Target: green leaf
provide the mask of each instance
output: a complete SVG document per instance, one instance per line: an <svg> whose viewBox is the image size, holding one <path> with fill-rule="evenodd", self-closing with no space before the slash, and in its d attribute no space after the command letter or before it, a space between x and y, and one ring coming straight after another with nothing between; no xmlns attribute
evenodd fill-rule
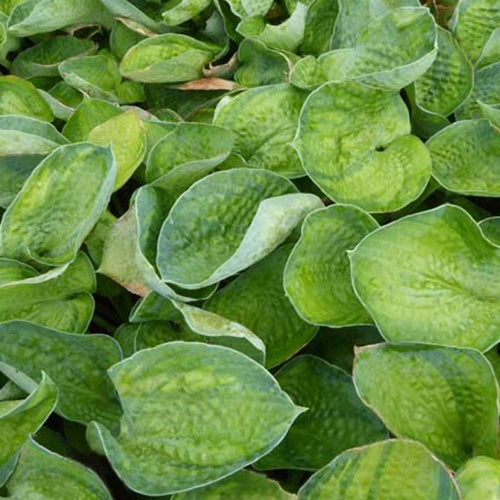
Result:
<svg viewBox="0 0 500 500"><path fill-rule="evenodd" d="M211 43L201 41L186 35L178 34L164 34L145 39L130 49L125 55L120 64L120 71L123 76L135 81L151 83L173 83L198 79L203 76L203 67L215 58L221 51L221 47Z"/></svg>
<svg viewBox="0 0 500 500"><path fill-rule="evenodd" d="M113 117L92 129L86 139L90 143L103 146L110 144L117 163L117 175L114 188L116 191L123 186L130 178L141 163L145 156L146 150L146 135L140 118L135 110L131 110L117 116Z"/></svg>
<svg viewBox="0 0 500 500"><path fill-rule="evenodd" d="M308 8L303 40L300 49L301 53L310 54L318 56L328 51L330 42L333 32L339 9L338 0L310 0L305 2Z"/></svg>
<svg viewBox="0 0 500 500"><path fill-rule="evenodd" d="M474 63L480 58L483 48L494 29L500 25L500 6L497 0L461 0L458 4L452 23L454 33L460 45L467 55L470 60Z"/></svg>
<svg viewBox="0 0 500 500"><path fill-rule="evenodd" d="M133 26L138 30L151 33L151 31L156 32L162 29L160 22L161 19L160 14L161 3L154 0L149 2L130 0L101 0L103 4L114 17L119 19L127 25ZM147 13L140 9L147 10Z"/></svg>
<svg viewBox="0 0 500 500"><path fill-rule="evenodd" d="M211 0L169 0L164 7L165 9L162 13L163 19L168 26L176 26L189 20L196 16L211 5Z"/></svg>
<svg viewBox="0 0 500 500"><path fill-rule="evenodd" d="M349 261L346 250L351 250L368 234L378 228L377 222L368 214L355 206L337 204L314 212L307 216L302 227L301 237L291 254L284 272L284 286L287 295L299 314L308 322L331 327L371 323L371 318L357 298L352 287Z"/></svg>
<svg viewBox="0 0 500 500"><path fill-rule="evenodd" d="M436 58L429 70L414 82L416 103L422 110L443 116L447 116L454 112L468 97L472 91L473 81L473 71L472 66L451 33L438 26L438 53Z"/></svg>
<svg viewBox="0 0 500 500"><path fill-rule="evenodd" d="M29 396L23 401L14 401L0 402L0 485L2 485L10 474L17 460L15 456L30 434L37 432L55 408L58 396L56 386L46 374L42 374L40 383L37 387L32 383Z"/></svg>
<svg viewBox="0 0 500 500"><path fill-rule="evenodd" d="M230 6L232 11L241 18L253 16L265 16L273 4L273 0L225 0Z"/></svg>
<svg viewBox="0 0 500 500"><path fill-rule="evenodd" d="M6 485L6 489L9 494L7 498L21 499L34 498L38 500L49 500L56 497L63 498L71 498L75 500L112 500L112 496L98 475L90 469L73 460L64 457L52 452L38 444L31 437L21 450L16 468Z"/></svg>
<svg viewBox="0 0 500 500"><path fill-rule="evenodd" d="M214 120L214 124L227 128L235 134L236 138L234 151L242 156L250 166L270 170L289 177L296 177L304 174L300 161L296 153L289 144L295 134L300 111L306 97L306 93L287 84L279 84L250 89L234 96L226 96L218 105Z"/></svg>
<svg viewBox="0 0 500 500"><path fill-rule="evenodd" d="M53 120L53 116L49 107L31 83L13 75L7 76L0 76L0 115L22 115L35 119L49 122Z"/></svg>
<svg viewBox="0 0 500 500"><path fill-rule="evenodd" d="M110 34L110 48L114 56L120 60L121 60L129 49L146 38L146 37L141 34L134 31L125 25L123 21L116 23L112 28Z"/></svg>
<svg viewBox="0 0 500 500"><path fill-rule="evenodd" d="M17 5L10 14L8 26L11 33L17 36L24 37L35 35L41 33L45 33L79 24L100 24L107 27L111 26L113 20L107 11L99 0L80 0L76 3L71 0L28 0Z"/></svg>
<svg viewBox="0 0 500 500"><path fill-rule="evenodd" d="M58 148L38 165L4 215L0 229L1 252L4 256L24 261L35 261L41 264L52 266L64 265L74 259L82 243L108 204L116 174L116 166L111 150L86 143L78 143Z"/></svg>
<svg viewBox="0 0 500 500"><path fill-rule="evenodd" d="M39 380L41 371L46 372L56 384L59 391L58 413L67 419L85 424L95 420L106 425L114 430L121 414L120 406L114 395L113 387L105 371L121 359L121 351L116 342L107 335L84 335L68 333L22 321L0 322L0 370L23 389L28 390L32 380Z"/></svg>
<svg viewBox="0 0 500 500"><path fill-rule="evenodd" d="M485 239L476 223L463 209L453 205L444 205L435 209L405 217L372 233L364 239L350 255L354 287L358 296L374 319L383 336L389 341L415 341L486 350L500 340L500 334L498 330L500 293L497 269L500 263L500 249Z"/></svg>
<svg viewBox="0 0 500 500"><path fill-rule="evenodd" d="M427 144L432 158L432 173L435 179L448 190L468 195L496 197L500 196L500 132L487 120L468 120L456 122L442 130L428 140Z"/></svg>
<svg viewBox="0 0 500 500"><path fill-rule="evenodd" d="M217 293L207 301L205 308L222 316L242 324L260 337L266 346L266 366L273 367L288 359L305 345L317 333L317 328L308 324L299 317L286 297L283 287L283 274L285 265L291 250L291 245L287 245L280 248L256 264Z"/></svg>
<svg viewBox="0 0 500 500"><path fill-rule="evenodd" d="M417 137L410 135L410 124L408 111L401 97L397 94L369 88L356 83L329 83L320 87L307 98L301 113L297 135L293 143L301 158L305 171L324 193L336 202L353 204L370 212L388 212L400 209L418 198L425 188L430 176L430 156L425 146Z"/></svg>
<svg viewBox="0 0 500 500"><path fill-rule="evenodd" d="M483 117L491 121L491 122L495 127L500 128L500 110L498 106L494 106L483 103L480 101L477 102L481 110Z"/></svg>
<svg viewBox="0 0 500 500"><path fill-rule="evenodd" d="M209 486L178 494L173 497L173 500L217 500L233 498L237 498L247 500L260 500L264 499L273 500L292 500L296 499L295 495L290 494L282 489L277 481L272 480L263 475L257 474L249 470L243 470Z"/></svg>
<svg viewBox="0 0 500 500"><path fill-rule="evenodd" d="M376 346L361 348L357 354L354 366L354 382L362 400L379 414L391 433L399 437L415 439L419 441L451 467L456 469L471 457L477 455L496 456L498 441L498 409L497 405L498 391L494 374L490 364L482 354L475 350L416 344L380 344Z"/></svg>
<svg viewBox="0 0 500 500"><path fill-rule="evenodd" d="M74 57L91 54L97 50L97 45L93 42L89 40L84 40L71 36L57 36L48 40L42 42L21 52L13 61L11 71L21 77L27 78L43 76L59 76L58 65L69 58Z"/></svg>
<svg viewBox="0 0 500 500"><path fill-rule="evenodd" d="M363 445L387 438L388 434L383 424L373 412L364 406L357 396L351 377L340 369L314 356L304 355L295 358L284 366L275 376L279 384L293 399L297 404L310 408L307 412L297 418L287 435L280 445L256 464L257 469L297 469L316 470L327 464L331 458L352 447Z"/></svg>
<svg viewBox="0 0 500 500"><path fill-rule="evenodd" d="M161 183L168 189L174 182L177 175L184 180L186 173L191 172L200 178L209 173L229 156L233 146L233 135L223 128L207 124L193 123L180 123L172 131L153 146L146 162L146 181L151 182L161 178Z"/></svg>
<svg viewBox="0 0 500 500"><path fill-rule="evenodd" d="M388 11L385 15L374 19L360 33L355 46L325 53L318 59L314 78L307 86L313 86L326 82L342 82L354 80L372 87L396 91L408 85L425 73L435 60L437 51L435 23L428 9L424 8L405 7ZM310 64L309 60L297 63L297 71L301 71L300 64Z"/></svg>
<svg viewBox="0 0 500 500"><path fill-rule="evenodd" d="M88 257L81 252L71 264L53 270L38 276L34 274L21 277L0 284L0 322L14 320L24 320L56 329L78 333L86 331L92 317L94 309L94 302L91 293L95 291L95 278L94 271ZM20 263L7 259L0 259L0 266L6 265L0 272L0 277L8 270L7 265L11 264L11 273L20 268Z"/></svg>
<svg viewBox="0 0 500 500"><path fill-rule="evenodd" d="M333 498L350 498L354 499L369 498L377 500L459 500L460 496L455 482L450 472L423 446L415 441L405 440L390 440L347 451L337 457L329 464L312 476L299 492L299 500L325 500Z"/></svg>
<svg viewBox="0 0 500 500"><path fill-rule="evenodd" d="M284 178L265 170L239 168L212 174L197 182L177 199L163 225L158 242L157 266L164 281L189 289L198 289L218 282L248 267L268 254L287 238L296 225L311 211L322 206L321 201L314 195L296 192L296 188Z"/></svg>
<svg viewBox="0 0 500 500"><path fill-rule="evenodd" d="M476 65L478 68L482 68L494 63L498 62L500 59L500 28L495 28L497 29L493 30L481 53L481 56Z"/></svg>
<svg viewBox="0 0 500 500"><path fill-rule="evenodd" d="M476 457L467 462L463 468L458 472L457 479L463 500L473 500L481 498L486 499L494 499L500 493L500 461L486 457Z"/></svg>
<svg viewBox="0 0 500 500"><path fill-rule="evenodd" d="M102 99L121 104L140 102L144 100L144 95L142 87L135 82L122 81L117 62L111 56L99 54L101 55L76 57L63 62L59 66L59 71L62 78L70 85L91 97Z"/></svg>
<svg viewBox="0 0 500 500"><path fill-rule="evenodd" d="M267 46L271 48L290 51L296 51L301 44L304 38L308 9L306 5L299 2L292 14L289 18L279 25L267 24L265 18L261 16L250 17L246 18L238 24L236 31L246 38L258 40L262 42Z"/></svg>
<svg viewBox="0 0 500 500"><path fill-rule="evenodd" d="M485 237L493 243L500 246L500 216L488 218L480 222L479 226Z"/></svg>
<svg viewBox="0 0 500 500"><path fill-rule="evenodd" d="M97 222L94 227L85 240L85 244L87 252L97 269L101 263L105 244L112 226L118 219L108 211L105 211Z"/></svg>
<svg viewBox="0 0 500 500"><path fill-rule="evenodd" d="M190 489L211 483L241 469L267 453L280 442L295 419L304 409L296 407L271 376L257 363L236 351L223 347L196 343L173 342L140 352L111 368L109 373L119 395L124 412L120 436L116 438L104 427L94 424L89 431L100 443L117 474L134 491L148 495L163 495Z"/></svg>

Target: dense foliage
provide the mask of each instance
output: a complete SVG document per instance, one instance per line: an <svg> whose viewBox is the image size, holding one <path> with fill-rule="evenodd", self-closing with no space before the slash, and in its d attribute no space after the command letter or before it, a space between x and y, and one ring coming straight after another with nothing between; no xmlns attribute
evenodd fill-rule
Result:
<svg viewBox="0 0 500 500"><path fill-rule="evenodd" d="M152 496L182 500L337 500L498 500L500 496L499 400L500 342L500 0L0 0L0 351L0 497L20 499L123 500Z"/></svg>

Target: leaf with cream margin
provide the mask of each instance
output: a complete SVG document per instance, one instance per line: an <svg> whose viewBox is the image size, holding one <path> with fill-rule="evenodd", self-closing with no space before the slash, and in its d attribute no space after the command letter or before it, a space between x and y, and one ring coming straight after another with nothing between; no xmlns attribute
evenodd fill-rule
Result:
<svg viewBox="0 0 500 500"><path fill-rule="evenodd" d="M113 366L108 372L117 390L124 412L120 436L116 439L105 427L93 423L88 429L89 441L103 451L118 475L131 490L148 495L165 495L207 485L236 472L266 454L280 442L293 422L305 410L294 405L273 378L262 366L239 352L223 347L197 343L172 342L138 352L124 361Z"/></svg>
<svg viewBox="0 0 500 500"><path fill-rule="evenodd" d="M168 26L176 26L188 21L199 14L211 5L211 0L169 0L164 6L162 14L163 19Z"/></svg>
<svg viewBox="0 0 500 500"><path fill-rule="evenodd" d="M376 221L369 214L354 206L337 204L311 213L304 220L301 237L294 248L287 263L284 274L284 285L286 293L296 310L306 321L315 324L332 327L372 323L371 318L357 298L352 287L350 268L347 250L351 250L367 235L379 227Z"/></svg>
<svg viewBox="0 0 500 500"><path fill-rule="evenodd" d="M305 322L295 311L286 296L283 287L283 273L292 245L284 245L276 250L246 271L225 287L216 293L206 302L204 307L208 310L244 325L260 337L266 347L266 367L273 367L287 360L297 352L313 338L317 331L316 327Z"/></svg>
<svg viewBox="0 0 500 500"><path fill-rule="evenodd" d="M473 85L473 67L450 32L438 26L437 30L438 38L438 54L429 70L414 82L416 104L423 111L443 116L447 116L454 112L470 95Z"/></svg>
<svg viewBox="0 0 500 500"><path fill-rule="evenodd" d="M500 491L500 460L496 460L488 457L475 457L469 461L458 471L457 480L463 500L476 500L481 498L491 500L497 498Z"/></svg>
<svg viewBox="0 0 500 500"><path fill-rule="evenodd" d="M5 486L9 498L19 499L35 498L39 500L50 500L56 497L61 498L70 498L74 500L112 500L112 496L98 475L90 469L75 461L57 454L43 447L30 437L21 449L16 467Z"/></svg>
<svg viewBox="0 0 500 500"><path fill-rule="evenodd" d="M472 63L476 63L480 57L483 49L492 33L500 24L500 6L497 0L461 0L458 5L451 23L455 37L462 48Z"/></svg>
<svg viewBox="0 0 500 500"><path fill-rule="evenodd" d="M195 183L177 199L162 227L158 241L157 267L164 280L187 289L197 289L216 283L241 271L263 258L283 242L308 213L323 206L321 200L315 195L297 192L295 186L288 180L271 172L258 169L241 168L214 173Z"/></svg>
<svg viewBox="0 0 500 500"><path fill-rule="evenodd" d="M500 197L500 131L487 120L468 120L456 122L442 130L428 140L427 145L431 155L433 177L448 190L468 195L495 197Z"/></svg>
<svg viewBox="0 0 500 500"><path fill-rule="evenodd" d="M110 27L113 21L112 17L99 0L80 0L76 3L71 0L28 0L17 5L10 14L8 26L11 33L17 36L26 37L42 33L46 33L79 24L98 24L106 27Z"/></svg>
<svg viewBox="0 0 500 500"><path fill-rule="evenodd" d="M109 202L116 175L116 164L111 150L86 143L79 143L59 147L37 166L20 192L4 214L0 228L0 243L2 255L10 258L52 266L64 265L74 259L82 243L97 221Z"/></svg>
<svg viewBox="0 0 500 500"><path fill-rule="evenodd" d="M145 39L134 46L126 53L120 64L120 72L125 77L138 82L153 83L174 83L194 80L203 77L203 67L214 59L222 51L221 47L212 43L201 41L186 35L170 33L164 35L160 35Z"/></svg>
<svg viewBox="0 0 500 500"><path fill-rule="evenodd" d="M418 198L425 188L430 177L431 163L429 152L419 138L410 135L410 123L408 111L402 98L397 94L369 88L356 83L327 83L309 95L302 108L297 135L293 143L301 158L304 169L309 176L328 197L337 202L356 205L369 212L391 212L402 208Z"/></svg>
<svg viewBox="0 0 500 500"><path fill-rule="evenodd" d="M361 399L380 416L391 432L396 436L418 440L432 452L455 470L470 458L479 455L496 457L498 442L498 387L492 367L485 357L477 350L407 343L397 344L385 343L358 349L354 365L354 382Z"/></svg>
<svg viewBox="0 0 500 500"><path fill-rule="evenodd" d="M316 470L326 465L331 459L347 449L385 439L389 436L386 428L377 416L360 401L356 393L351 377L342 370L315 356L303 355L293 359L277 372L276 379L282 388L297 404L310 408L307 412L297 418L284 440L272 451L254 465L259 470L279 469L291 469Z"/></svg>
<svg viewBox="0 0 500 500"><path fill-rule="evenodd" d="M301 80L292 78L292 82L304 88L312 87L325 82L342 82L353 80L377 88L396 91L410 84L426 72L435 60L437 52L437 38L436 27L432 16L427 8L404 7L390 10L383 16L374 18L360 33L355 46L328 52L320 56L316 63L313 79ZM310 59L306 59L305 62L298 62L296 71L300 73L302 64L311 64Z"/></svg>
<svg viewBox="0 0 500 500"><path fill-rule="evenodd" d="M117 166L117 173L114 190L121 188L130 178L141 163L145 156L146 150L146 135L141 120L138 115L133 109L122 114L111 118L103 123L98 125L91 130L85 140L93 144L104 146L110 144L116 160Z"/></svg>
<svg viewBox="0 0 500 500"><path fill-rule="evenodd" d="M326 466L311 477L299 491L299 500L325 500L334 498L353 499L370 498L374 500L460 500L460 495L457 486L450 471L423 446L415 441L398 439L384 441L346 451L337 457Z"/></svg>
<svg viewBox="0 0 500 500"><path fill-rule="evenodd" d="M121 360L121 352L119 346L111 337L103 335L83 335L64 332L22 321L0 322L0 370L25 391L29 389L31 380L39 380L41 371L45 371L57 386L59 393L57 412L66 419L85 424L95 420L101 422L114 430L121 415L120 406L114 395L113 387L105 371L110 367Z"/></svg>
<svg viewBox="0 0 500 500"><path fill-rule="evenodd" d="M214 124L231 130L236 136L234 151L242 156L250 166L270 170L285 176L294 177L303 176L304 172L296 152L289 144L295 134L301 108L308 94L287 84L278 84L253 88L233 96L227 96L221 100L217 107L214 119Z"/></svg>
<svg viewBox="0 0 500 500"><path fill-rule="evenodd" d="M55 36L55 37L41 42L21 52L13 61L11 71L12 73L24 78L28 78L44 76L59 77L58 65L62 62L72 57L91 54L96 51L97 45L90 40L79 39L73 36Z"/></svg>
<svg viewBox="0 0 500 500"><path fill-rule="evenodd" d="M31 434L36 433L53 411L57 403L58 395L56 386L44 372L41 376L41 383L37 386L31 381L28 397L22 401L8 401L0 402L0 486L4 483L12 471L17 461L16 454Z"/></svg>
<svg viewBox="0 0 500 500"><path fill-rule="evenodd" d="M15 320L23 320L56 329L70 332L81 333L86 331L93 315L94 309L94 300L91 293L95 292L96 285L94 271L88 257L80 252L72 263L52 270L41 275L34 274L4 283L0 283L0 322ZM19 267L19 262L0 258L0 268L10 263L14 270ZM6 272L5 266L1 271Z"/></svg>
<svg viewBox="0 0 500 500"><path fill-rule="evenodd" d="M126 81L122 81L117 62L109 55L101 54L97 55L76 57L63 62L59 66L59 71L61 76L65 82L84 93L86 96L107 100L111 102L123 104L139 102L144 101L144 93L141 85L136 82Z"/></svg>
<svg viewBox="0 0 500 500"><path fill-rule="evenodd" d="M498 276L500 261L500 249L484 237L477 224L464 209L452 205L444 205L428 211L410 215L372 232L350 254L354 290L373 318L382 334L388 341L411 341L472 348L485 351L500 340L498 326L500 319L500 283Z"/></svg>
<svg viewBox="0 0 500 500"><path fill-rule="evenodd" d="M278 482L260 474L245 469L217 482L205 487L174 495L172 500L217 500L233 498L237 498L247 500L296 500L296 496L283 490Z"/></svg>
<svg viewBox="0 0 500 500"><path fill-rule="evenodd" d="M16 76L10 75L8 76L0 76L0 115L20 115L43 121L50 122L54 119L51 110L44 100L39 94L33 84Z"/></svg>
<svg viewBox="0 0 500 500"><path fill-rule="evenodd" d="M483 220L478 224L485 237L493 243L500 246L500 215L495 217L491 217Z"/></svg>
<svg viewBox="0 0 500 500"><path fill-rule="evenodd" d="M290 17L278 25L268 24L265 18L260 16L248 17L241 21L238 25L236 29L244 38L258 40L262 42L270 48L293 52L297 50L304 38L308 9L306 5L299 2L296 6Z"/></svg>
<svg viewBox="0 0 500 500"><path fill-rule="evenodd" d="M196 123L180 123L172 131L153 146L146 162L146 181L151 182L160 178L167 188L171 182L170 178L175 177L175 171L179 170L178 175L182 175L184 170L189 169L202 172L199 178L203 177L202 173L208 173L225 160L231 152L233 145L233 138L231 133L226 129L208 124Z"/></svg>

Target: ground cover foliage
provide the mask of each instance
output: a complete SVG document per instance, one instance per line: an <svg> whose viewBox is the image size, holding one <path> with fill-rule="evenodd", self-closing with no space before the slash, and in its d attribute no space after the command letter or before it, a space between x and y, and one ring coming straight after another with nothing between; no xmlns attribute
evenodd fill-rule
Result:
<svg viewBox="0 0 500 500"><path fill-rule="evenodd" d="M192 500L437 499L496 500L500 498L499 402L500 342L500 0L0 0L0 497L19 499L136 499L152 497Z"/></svg>

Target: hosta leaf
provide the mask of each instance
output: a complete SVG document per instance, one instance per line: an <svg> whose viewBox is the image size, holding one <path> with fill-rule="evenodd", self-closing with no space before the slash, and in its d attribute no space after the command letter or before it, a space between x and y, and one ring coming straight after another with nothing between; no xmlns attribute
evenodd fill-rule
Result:
<svg viewBox="0 0 500 500"><path fill-rule="evenodd" d="M109 374L115 386L125 413L120 436L116 438L103 426L95 423L90 429L92 439L99 439L102 448L118 475L132 490L149 495L167 494L190 489L208 484L235 472L264 455L280 442L294 420L304 409L296 407L271 376L257 363L236 351L223 347L196 343L173 342L143 351L111 368Z"/></svg>
<svg viewBox="0 0 500 500"><path fill-rule="evenodd" d="M16 468L5 487L9 498L19 499L24 498L36 498L40 500L49 500L55 497L64 498L71 498L75 500L111 500L112 496L98 475L90 469L75 461L59 455L43 447L30 438L21 450Z"/></svg>
<svg viewBox="0 0 500 500"><path fill-rule="evenodd" d="M353 275L353 283L357 294L374 319L384 337L392 341L418 341L486 350L500 340L498 328L500 295L498 273L500 262L500 249L485 239L477 225L463 209L453 205L445 205L435 209L403 218L370 234L358 246L350 256Z"/></svg>
<svg viewBox="0 0 500 500"><path fill-rule="evenodd" d="M295 358L284 366L275 376L279 384L293 399L296 403L309 408L307 412L299 416L280 445L255 465L260 469L299 469L316 470L324 466L335 456L347 449L387 438L388 434L383 424L373 412L364 406L357 396L351 377L340 369L315 356L306 355Z"/></svg>
<svg viewBox="0 0 500 500"><path fill-rule="evenodd" d="M482 68L494 63L498 62L500 59L500 27L494 30L491 34L489 38L482 51L481 56L476 65L478 68Z"/></svg>
<svg viewBox="0 0 500 500"><path fill-rule="evenodd" d="M0 402L0 486L5 482L16 462L16 454L30 435L39 429L55 408L58 396L56 387L46 374L42 374L40 384L36 386L32 384L29 396L23 401L12 401Z"/></svg>
<svg viewBox="0 0 500 500"><path fill-rule="evenodd" d="M15 76L0 76L0 115L20 115L27 116L31 118L49 122L53 120L53 116L49 107L31 83Z"/></svg>
<svg viewBox="0 0 500 500"><path fill-rule="evenodd" d="M121 104L139 102L144 100L144 94L141 86L137 83L128 81L122 82L117 63L111 56L99 54L101 55L76 57L63 62L59 66L59 71L61 75L67 83L91 97L102 99Z"/></svg>
<svg viewBox="0 0 500 500"><path fill-rule="evenodd" d="M36 270L30 266L20 262L10 259L0 258L0 286L8 285L9 283L35 277L38 274Z"/></svg>
<svg viewBox="0 0 500 500"><path fill-rule="evenodd" d="M146 38L146 37L129 28L122 22L117 22L113 27L110 34L110 48L114 56L121 60L129 49Z"/></svg>
<svg viewBox="0 0 500 500"><path fill-rule="evenodd" d="M36 155L12 155L0 156L0 177L2 182L0 184L0 207L7 208L12 202L17 194L22 188L26 180L44 156L35 154Z"/></svg>
<svg viewBox="0 0 500 500"><path fill-rule="evenodd" d="M108 211L104 211L85 241L85 245L89 256L97 268L101 263L105 244L112 226L113 226L117 219L115 216Z"/></svg>
<svg viewBox="0 0 500 500"><path fill-rule="evenodd" d="M54 266L62 265L73 260L82 243L109 202L116 174L116 165L111 150L86 143L80 143L59 147L36 168L4 215L0 229L1 252L5 256L24 261L35 261L42 264Z"/></svg>
<svg viewBox="0 0 500 500"><path fill-rule="evenodd" d="M121 359L121 352L116 342L107 335L82 335L63 332L21 321L13 321L0 324L0 369L19 386L25 390L29 389L30 379L39 380L41 371L46 372L57 386L59 392L58 413L71 420L86 424L94 420L101 422L114 429L121 414L120 406L114 395L113 387L105 371Z"/></svg>
<svg viewBox="0 0 500 500"><path fill-rule="evenodd" d="M481 230L486 238L496 245L500 246L500 216L492 217L481 221L479 225Z"/></svg>
<svg viewBox="0 0 500 500"><path fill-rule="evenodd" d="M135 25L138 29L146 27L155 32L161 30L160 19L160 11L161 3L154 0L151 2L138 2L134 0L101 0L103 4L112 15L116 18L129 21L125 24Z"/></svg>
<svg viewBox="0 0 500 500"><path fill-rule="evenodd" d="M69 118L62 131L64 136L73 142L84 141L93 129L109 120L122 114L123 112L118 106L104 100L89 98L91 99L84 99L80 105L75 110Z"/></svg>
<svg viewBox="0 0 500 500"><path fill-rule="evenodd" d="M274 84L285 83L292 68L292 61L297 59L291 54L268 48L265 44L257 40L249 39L244 39L240 45L238 51L238 60L239 64L234 76L235 81L245 87L253 87L264 86Z"/></svg>
<svg viewBox="0 0 500 500"><path fill-rule="evenodd" d="M11 70L13 74L26 78L41 76L59 76L58 65L65 60L72 57L91 54L97 49L97 45L89 40L84 40L71 36L56 36L27 49L19 54L13 61Z"/></svg>
<svg viewBox="0 0 500 500"><path fill-rule="evenodd" d="M145 39L130 49L123 58L120 65L120 71L123 76L139 82L156 83L170 83L194 80L203 76L203 67L215 58L217 54L221 52L221 47L211 43L201 41L186 35L178 34L166 34Z"/></svg>
<svg viewBox="0 0 500 500"><path fill-rule="evenodd" d="M489 499L493 500L500 494L500 460L496 460L488 457L476 457L467 462L463 468L458 472L457 479L463 500Z"/></svg>
<svg viewBox="0 0 500 500"><path fill-rule="evenodd" d="M50 108L55 118L65 121L68 120L71 115L83 99L83 95L76 89L70 86L66 82L62 81L47 91L40 89L37 90Z"/></svg>
<svg viewBox="0 0 500 500"><path fill-rule="evenodd" d="M298 351L315 335L317 328L308 324L298 316L285 295L283 287L283 274L285 265L291 250L291 246L287 245L280 248L252 267L208 300L205 307L209 310L244 325L260 337L266 346L266 366L272 367L286 360Z"/></svg>
<svg viewBox="0 0 500 500"><path fill-rule="evenodd" d="M500 132L487 120L468 120L456 122L437 133L427 143L431 155L433 176L448 190L469 195L484 196L500 196Z"/></svg>
<svg viewBox="0 0 500 500"><path fill-rule="evenodd" d="M233 137L227 130L207 124L189 123L180 123L172 131L153 146L147 160L146 179L149 183L162 177L162 184L167 187L174 181L176 170L183 178L186 170L200 172L200 178L225 160L231 152L233 144Z"/></svg>
<svg viewBox="0 0 500 500"><path fill-rule="evenodd" d="M296 177L304 174L299 158L289 143L294 137L301 108L306 97L306 93L286 84L278 84L250 89L235 96L228 96L221 101L217 108L214 123L231 130L235 134L236 139L234 151L242 155L250 166L271 170L286 176Z"/></svg>
<svg viewBox="0 0 500 500"><path fill-rule="evenodd" d="M498 409L497 405L498 391L493 370L484 356L476 350L417 344L380 344L376 346L361 348L356 357L354 367L354 380L358 393L365 403L376 411L392 433L399 437L417 439L450 466L456 468L475 455L496 456L498 442Z"/></svg>
<svg viewBox="0 0 500 500"><path fill-rule="evenodd" d="M10 66L10 62L7 57L10 52L19 49L20 42L18 38L11 35L8 31L7 25L8 21L8 17L0 11L0 64L7 68Z"/></svg>
<svg viewBox="0 0 500 500"><path fill-rule="evenodd" d="M321 201L314 195L296 192L296 188L287 180L273 173L262 170L241 168L212 174L199 181L180 196L172 208L162 227L158 242L157 265L163 280L188 289L198 289L218 282L248 267L268 254L284 241L294 228L311 211L322 206Z"/></svg>
<svg viewBox="0 0 500 500"><path fill-rule="evenodd" d="M418 442L407 440L389 440L344 452L310 478L299 492L299 500L325 500L333 498L352 499L371 498L375 500L459 500L460 496L456 485L450 472Z"/></svg>
<svg viewBox="0 0 500 500"><path fill-rule="evenodd" d="M485 104L496 105L500 103L500 61L483 68L475 72L474 79L474 85L470 97L456 112L458 118L462 119L469 118L481 118L483 114L479 101Z"/></svg>
<svg viewBox="0 0 500 500"><path fill-rule="evenodd" d="M230 6L232 11L237 15L242 18L253 16L265 16L273 4L273 0L225 0Z"/></svg>
<svg viewBox="0 0 500 500"><path fill-rule="evenodd" d="M500 109L498 106L494 106L483 103L480 101L478 101L483 117L491 121L491 122L495 127L500 128Z"/></svg>
<svg viewBox="0 0 500 500"><path fill-rule="evenodd" d="M31 36L40 33L45 33L72 26L78 24L99 24L109 27L112 23L112 18L99 0L80 0L76 3L71 0L28 0L17 5L12 11L9 18L9 31L17 36L24 37Z"/></svg>
<svg viewBox="0 0 500 500"><path fill-rule="evenodd" d="M500 25L500 6L497 0L461 0L458 4L452 24L453 24L455 35L460 45L464 50L470 60L474 63L478 60L485 45L494 29Z"/></svg>
<svg viewBox="0 0 500 500"><path fill-rule="evenodd" d="M264 476L253 472L249 470L243 470L228 477L209 486L178 494L173 497L173 500L219 500L225 498L238 498L246 500L260 500L264 499L275 500L295 500L296 496L285 491L280 487L279 483Z"/></svg>
<svg viewBox="0 0 500 500"><path fill-rule="evenodd" d="M271 48L291 51L295 51L303 41L308 10L307 6L302 3L297 3L296 8L288 19L279 25L267 24L265 18L259 16L249 17L240 22L236 29L242 35L246 38L259 40L267 46Z"/></svg>
<svg viewBox="0 0 500 500"><path fill-rule="evenodd" d="M292 252L285 269L284 280L285 291L298 313L305 319L314 324L330 326L342 326L356 324L371 323L371 319L357 298L352 287L349 260L346 251L352 249L367 235L378 227L377 222L368 214L356 207L347 205L334 205L311 213L304 221L301 238Z"/></svg>
<svg viewBox="0 0 500 500"><path fill-rule="evenodd" d="M88 257L81 252L70 265L55 269L39 276L34 275L22 277L0 284L0 321L23 320L61 330L79 333L86 331L92 317L94 309L94 300L90 294L95 291L95 280L94 271ZM20 263L6 259L0 259L0 265L9 263L18 270ZM0 275L7 270L2 268Z"/></svg>
<svg viewBox="0 0 500 500"><path fill-rule="evenodd" d="M162 13L162 16L166 24L170 26L176 26L185 22L191 19L199 14L212 4L211 0L170 0L165 5L165 9Z"/></svg>
<svg viewBox="0 0 500 500"><path fill-rule="evenodd" d="M472 89L473 81L473 71L470 63L451 33L442 28L438 28L438 54L432 65L427 72L415 81L415 96L416 104L423 110L428 112L446 116L450 114L467 99Z"/></svg>
<svg viewBox="0 0 500 500"><path fill-rule="evenodd" d="M315 79L309 83L310 87L328 81L342 82L350 80L355 80L373 87L390 90L398 90L408 85L427 71L436 57L436 30L434 21L428 9L422 8L405 7L388 11L386 15L373 19L360 34L354 47L327 52L318 59ZM297 71L300 71L300 65L305 63L298 62Z"/></svg>
<svg viewBox="0 0 500 500"><path fill-rule="evenodd" d="M110 144L117 163L117 175L114 188L116 190L122 187L129 179L145 157L146 149L146 135L142 125L141 120L138 115L133 109L117 116L113 117L92 129L88 135L86 140L94 144L104 146Z"/></svg>
<svg viewBox="0 0 500 500"><path fill-rule="evenodd" d="M371 212L386 212L400 209L414 200L423 192L430 176L430 156L425 146L417 137L409 135L410 127L408 112L403 101L399 95L373 89L354 83L330 83L322 86L311 94L306 101L301 113L297 135L294 145L301 157L304 168L313 181L333 200L340 203L351 203Z"/></svg>

